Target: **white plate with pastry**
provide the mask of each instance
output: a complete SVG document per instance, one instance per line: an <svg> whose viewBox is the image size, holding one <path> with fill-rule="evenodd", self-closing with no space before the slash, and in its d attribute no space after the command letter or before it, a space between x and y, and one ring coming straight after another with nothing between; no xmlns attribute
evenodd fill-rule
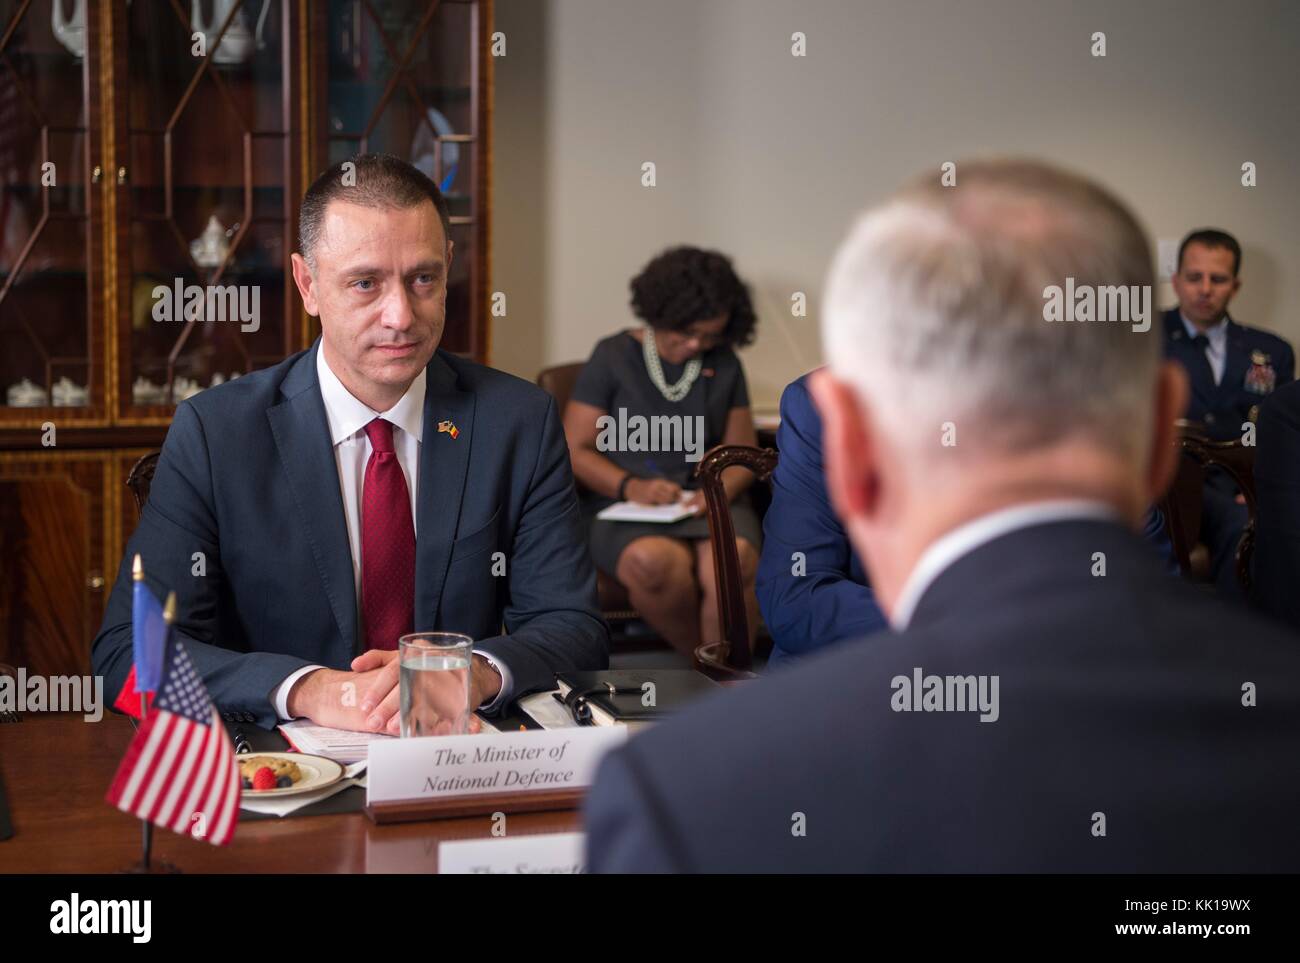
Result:
<svg viewBox="0 0 1300 963"><path fill-rule="evenodd" d="M325 757L291 752L255 752L235 756L240 769L242 792L251 797L266 798L288 796L315 791L333 784L344 776L343 765ZM263 774L264 769L269 775Z"/></svg>

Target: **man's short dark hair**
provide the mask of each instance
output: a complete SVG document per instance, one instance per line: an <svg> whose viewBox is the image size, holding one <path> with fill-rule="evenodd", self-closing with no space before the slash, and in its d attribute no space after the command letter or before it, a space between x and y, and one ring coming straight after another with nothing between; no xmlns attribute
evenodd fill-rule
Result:
<svg viewBox="0 0 1300 963"><path fill-rule="evenodd" d="M428 200L432 202L442 223L445 238L450 240L450 213L447 201L435 183L416 167L392 155L371 153L356 155L333 165L317 177L304 196L299 215L299 235L300 251L311 269L315 270L315 251L326 210L331 201L337 200L372 208L408 209ZM344 169L347 164L354 165L349 171ZM348 176L348 184L344 184L345 172Z"/></svg>
<svg viewBox="0 0 1300 963"><path fill-rule="evenodd" d="M1238 276L1242 257L1241 247L1236 239L1230 234L1222 230L1210 228L1203 228L1190 233L1182 240L1178 252L1177 269L1181 271L1184 252L1189 244L1197 243L1210 248L1228 249L1233 255L1233 265L1232 272L1234 277Z"/></svg>

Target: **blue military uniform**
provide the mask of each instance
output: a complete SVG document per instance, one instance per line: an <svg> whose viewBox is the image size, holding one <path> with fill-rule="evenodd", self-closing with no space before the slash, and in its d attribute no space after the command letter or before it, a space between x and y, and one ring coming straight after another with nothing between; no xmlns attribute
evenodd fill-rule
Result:
<svg viewBox="0 0 1300 963"><path fill-rule="evenodd" d="M1223 374L1217 385L1204 342L1197 343L1188 329L1176 307L1164 313L1165 356L1180 362L1188 374L1191 391L1186 418L1204 424L1207 434L1217 440L1241 439L1245 422L1254 422L1260 405L1277 388L1294 380L1294 351L1288 342L1276 335L1227 320ZM1210 471L1205 478L1201 539L1212 551L1215 580L1221 592L1230 596L1241 595L1235 571L1236 548L1249 517L1246 507L1236 502L1237 486L1225 472Z"/></svg>
<svg viewBox="0 0 1300 963"><path fill-rule="evenodd" d="M1258 407L1273 390L1294 380L1294 352L1288 342L1274 334L1227 320L1226 361L1222 378L1217 385L1203 347L1193 343L1177 308L1164 312L1165 357L1179 361L1187 371L1191 386L1191 396L1186 417L1204 424L1209 435L1219 441L1241 438L1243 422L1253 421Z"/></svg>

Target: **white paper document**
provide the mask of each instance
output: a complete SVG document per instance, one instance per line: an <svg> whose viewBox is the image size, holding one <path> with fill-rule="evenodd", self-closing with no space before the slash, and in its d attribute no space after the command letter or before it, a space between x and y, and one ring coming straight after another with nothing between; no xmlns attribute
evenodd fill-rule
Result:
<svg viewBox="0 0 1300 963"><path fill-rule="evenodd" d="M519 700L519 707L544 729L576 728L578 724L566 706L553 697L561 691L557 689L551 691L536 693Z"/></svg>
<svg viewBox="0 0 1300 963"><path fill-rule="evenodd" d="M279 729L294 750L305 754L323 756L344 764L365 760L368 754L368 745L373 740L388 740L397 738L384 734L337 729L317 725L303 718L279 725Z"/></svg>
<svg viewBox="0 0 1300 963"><path fill-rule="evenodd" d="M279 725L279 729L293 749L307 755L318 755L346 764L367 759L369 746L373 741L385 741L397 738L386 734L338 729L317 725L304 718ZM497 728L488 721L479 716L483 732L497 732Z"/></svg>
<svg viewBox="0 0 1300 963"><path fill-rule="evenodd" d="M694 494L689 492L683 499L673 504L661 505L644 505L626 501L614 503L598 513L596 517L602 520L670 524L698 514L691 506L689 500Z"/></svg>

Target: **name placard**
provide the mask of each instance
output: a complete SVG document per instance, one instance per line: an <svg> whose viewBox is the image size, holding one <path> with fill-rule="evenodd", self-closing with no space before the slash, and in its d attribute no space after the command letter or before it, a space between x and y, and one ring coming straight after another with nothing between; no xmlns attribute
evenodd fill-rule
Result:
<svg viewBox="0 0 1300 963"><path fill-rule="evenodd" d="M443 874L576 874L585 872L584 832L543 834L491 839L444 841L438 847L438 873Z"/></svg>
<svg viewBox="0 0 1300 963"><path fill-rule="evenodd" d="M369 748L366 811L375 822L408 821L429 818L449 818L493 812L518 812L575 808L592 779L601 756L626 741L627 729L619 726L400 739L372 743Z"/></svg>

